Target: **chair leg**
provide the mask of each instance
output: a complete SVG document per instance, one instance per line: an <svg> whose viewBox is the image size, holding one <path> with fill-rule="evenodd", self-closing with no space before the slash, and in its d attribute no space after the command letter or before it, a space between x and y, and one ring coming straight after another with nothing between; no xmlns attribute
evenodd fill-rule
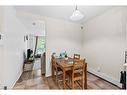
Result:
<svg viewBox="0 0 127 95"><path fill-rule="evenodd" d="M69 85L71 89L71 85L72 81L70 77L69 80Z"/></svg>
<svg viewBox="0 0 127 95"><path fill-rule="evenodd" d="M72 89L74 89L74 81L72 79Z"/></svg>
<svg viewBox="0 0 127 95"><path fill-rule="evenodd" d="M83 90L84 88L84 80L82 78L81 82L82 81L81 83L83 84L81 85Z"/></svg>
<svg viewBox="0 0 127 95"><path fill-rule="evenodd" d="M55 81L57 85L58 83L58 73L56 69L56 80Z"/></svg>
<svg viewBox="0 0 127 95"><path fill-rule="evenodd" d="M84 89L84 79L82 79L82 89Z"/></svg>
<svg viewBox="0 0 127 95"><path fill-rule="evenodd" d="M54 80L54 67L52 67L52 76Z"/></svg>
<svg viewBox="0 0 127 95"><path fill-rule="evenodd" d="M83 72L82 83L82 89L84 89L85 85L83 84L85 84L84 80L85 82L84 78L84 74Z"/></svg>
<svg viewBox="0 0 127 95"><path fill-rule="evenodd" d="M68 78L69 88L72 89L72 83L71 85L72 81L70 77L68 77Z"/></svg>

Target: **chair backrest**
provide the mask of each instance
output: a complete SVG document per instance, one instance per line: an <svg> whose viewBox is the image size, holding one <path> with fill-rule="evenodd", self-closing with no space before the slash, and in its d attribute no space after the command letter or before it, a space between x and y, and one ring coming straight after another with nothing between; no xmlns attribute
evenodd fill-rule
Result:
<svg viewBox="0 0 127 95"><path fill-rule="evenodd" d="M75 60L73 66L73 67L72 71L73 69L72 74L72 76L73 78L76 73L84 74L84 69L85 63L85 59L81 59L79 60Z"/></svg>
<svg viewBox="0 0 127 95"><path fill-rule="evenodd" d="M80 54L74 54L74 59L80 59Z"/></svg>
<svg viewBox="0 0 127 95"><path fill-rule="evenodd" d="M85 82L84 77L86 79L85 76L86 78L85 74L86 74L85 70L86 66L85 59L82 59L78 60L74 60L73 68L72 73L72 88L74 88L74 81L76 81L80 80L80 84L79 82L80 86L82 86L82 88L83 90L85 85L86 87L86 81ZM84 85L84 83L85 83L85 84Z"/></svg>
<svg viewBox="0 0 127 95"><path fill-rule="evenodd" d="M58 66L56 64L56 60L54 56L52 56L51 61L51 62L54 67Z"/></svg>

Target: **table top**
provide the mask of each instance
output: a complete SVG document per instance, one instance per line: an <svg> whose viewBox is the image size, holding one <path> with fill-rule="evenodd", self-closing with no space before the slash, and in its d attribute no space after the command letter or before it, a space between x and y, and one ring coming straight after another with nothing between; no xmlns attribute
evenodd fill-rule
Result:
<svg viewBox="0 0 127 95"><path fill-rule="evenodd" d="M69 59L63 58L56 58L56 63L61 69L65 69L68 70L72 69L74 61L78 60L70 57L67 58Z"/></svg>
<svg viewBox="0 0 127 95"><path fill-rule="evenodd" d="M56 62L59 66L63 68L72 67L73 65L74 59L69 57L67 58L69 59L61 58L56 58Z"/></svg>

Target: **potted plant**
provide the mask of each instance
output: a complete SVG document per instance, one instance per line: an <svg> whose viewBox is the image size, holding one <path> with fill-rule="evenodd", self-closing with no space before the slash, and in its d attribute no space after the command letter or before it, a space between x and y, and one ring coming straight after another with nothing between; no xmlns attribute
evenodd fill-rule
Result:
<svg viewBox="0 0 127 95"><path fill-rule="evenodd" d="M68 58L66 51L65 52L65 60L69 59Z"/></svg>

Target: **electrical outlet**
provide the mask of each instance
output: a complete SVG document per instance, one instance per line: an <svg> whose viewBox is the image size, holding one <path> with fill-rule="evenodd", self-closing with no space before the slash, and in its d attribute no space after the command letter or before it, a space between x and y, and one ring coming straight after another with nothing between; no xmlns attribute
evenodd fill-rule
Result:
<svg viewBox="0 0 127 95"><path fill-rule="evenodd" d="M4 86L4 90L7 90L7 86Z"/></svg>
<svg viewBox="0 0 127 95"><path fill-rule="evenodd" d="M2 38L1 33L0 35L0 41Z"/></svg>
<svg viewBox="0 0 127 95"><path fill-rule="evenodd" d="M99 72L101 71L99 66L97 69L98 73Z"/></svg>

